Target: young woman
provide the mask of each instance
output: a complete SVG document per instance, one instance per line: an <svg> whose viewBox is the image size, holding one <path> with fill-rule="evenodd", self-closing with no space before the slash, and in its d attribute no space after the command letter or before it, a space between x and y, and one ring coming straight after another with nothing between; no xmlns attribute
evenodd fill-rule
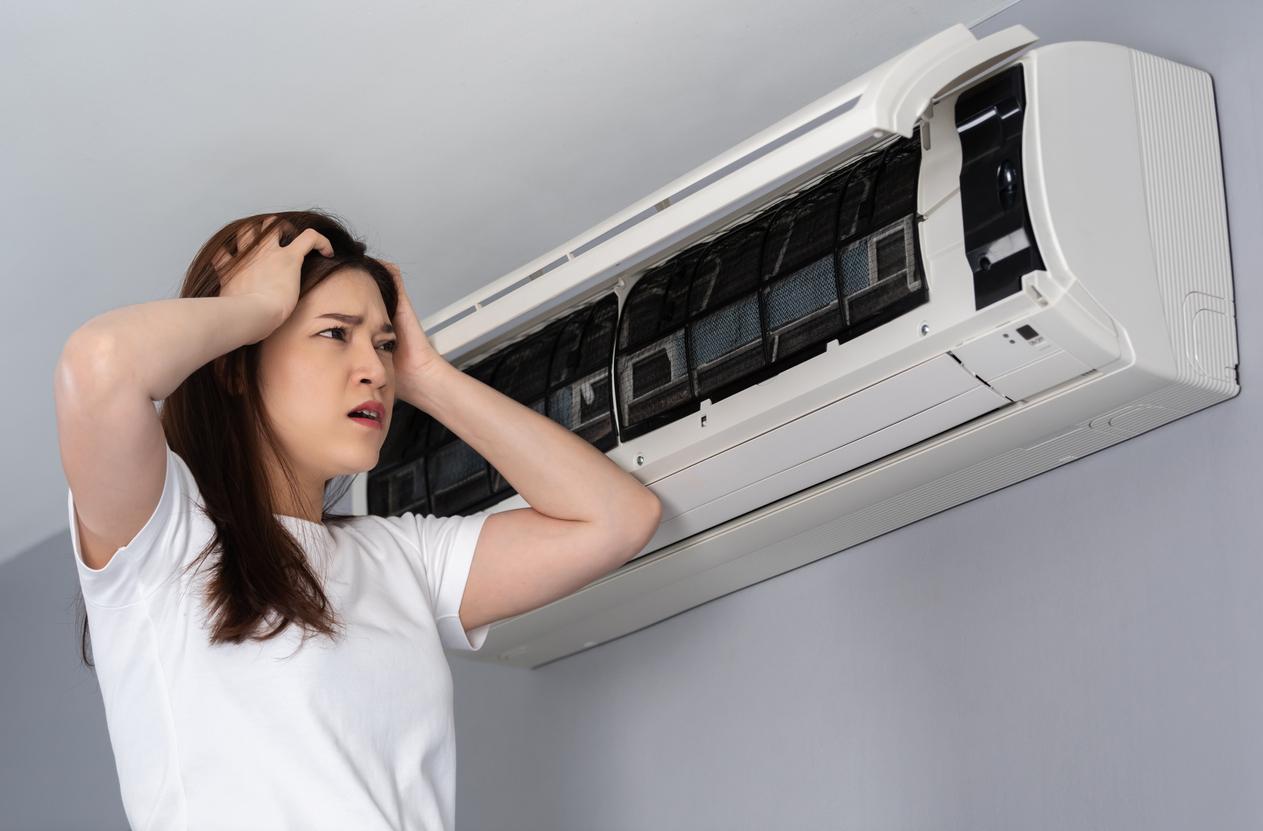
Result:
<svg viewBox="0 0 1263 831"><path fill-rule="evenodd" d="M553 421L456 369L435 351L418 323L397 267L371 257L336 219L318 211L252 216L230 223L209 239L193 260L179 297L124 307L91 319L67 340L55 376L56 413L75 561L85 606L84 661L89 630L126 816L137 829L453 829L455 770L452 683L442 648L478 650L492 622L544 605L612 571L642 549L658 525L659 503L651 492L594 448ZM463 516L341 516L324 509L330 481L375 467L397 398L428 412L491 462L531 507ZM377 421L351 414L376 409Z"/></svg>

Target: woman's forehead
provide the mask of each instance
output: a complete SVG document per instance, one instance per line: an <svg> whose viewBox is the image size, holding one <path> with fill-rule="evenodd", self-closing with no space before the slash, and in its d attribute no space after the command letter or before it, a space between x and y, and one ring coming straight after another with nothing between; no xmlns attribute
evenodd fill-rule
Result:
<svg viewBox="0 0 1263 831"><path fill-rule="evenodd" d="M364 270L347 268L334 273L309 290L300 301L304 311L316 316L327 312L385 318L385 306L376 283Z"/></svg>

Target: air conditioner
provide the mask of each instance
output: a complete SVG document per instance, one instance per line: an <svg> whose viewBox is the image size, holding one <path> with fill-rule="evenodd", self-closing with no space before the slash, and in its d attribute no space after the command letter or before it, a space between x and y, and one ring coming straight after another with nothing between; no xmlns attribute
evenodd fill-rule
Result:
<svg viewBox="0 0 1263 831"><path fill-rule="evenodd" d="M981 39L959 24L889 60L529 264L427 318L423 324L438 351L467 372L572 429L653 490L664 504L661 527L642 553L617 571L552 604L493 625L477 659L531 667L566 656L1095 451L1238 394L1237 349L1223 182L1211 79L1205 72L1121 46L1080 41L1027 50L1037 38L1019 25ZM497 511L527 504L488 464L435 420L401 402L378 467L356 480L351 510L381 514Z"/></svg>

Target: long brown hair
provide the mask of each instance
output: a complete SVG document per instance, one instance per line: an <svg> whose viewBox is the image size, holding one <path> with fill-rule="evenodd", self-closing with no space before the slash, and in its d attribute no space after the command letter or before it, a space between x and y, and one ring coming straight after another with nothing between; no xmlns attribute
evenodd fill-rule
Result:
<svg viewBox="0 0 1263 831"><path fill-rule="evenodd" d="M278 461L296 505L299 492L297 480L263 408L258 378L261 342L240 347L196 369L162 404L160 418L169 446L186 462L196 481L216 533L186 569L201 564L213 550L219 549L206 590L207 609L213 620L211 643L236 643L273 638L293 623L303 628L303 640L316 633L333 637L341 627L322 587L297 542L274 515L275 506L264 466L258 462L268 447ZM335 255L328 258L314 248L301 263L300 297L341 268L354 267L367 272L377 283L390 319L394 319L398 298L391 273L376 259L366 254L366 245L352 235L342 220L316 209L252 215L226 224L200 248L188 269L179 296L184 298L218 296L221 282L265 240L264 224L271 216L282 222L281 245L286 245L305 229L313 228L330 241ZM339 525L353 518L330 510L350 486L349 477L340 490L326 486L321 522ZM88 615L80 590L81 658L90 668ZM245 249L237 251L237 231L253 226L256 236Z"/></svg>

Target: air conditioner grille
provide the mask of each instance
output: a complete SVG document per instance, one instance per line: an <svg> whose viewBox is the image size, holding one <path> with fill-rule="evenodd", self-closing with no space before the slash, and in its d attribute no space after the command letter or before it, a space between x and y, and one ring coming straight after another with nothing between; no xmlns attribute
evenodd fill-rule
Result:
<svg viewBox="0 0 1263 831"><path fill-rule="evenodd" d="M711 239L697 244L646 272L630 289L620 321L615 359L620 440L629 440L697 410L702 400L718 401L824 351L828 342L851 339L928 300L918 246L915 209L921 154L919 130L845 166Z"/></svg>
<svg viewBox="0 0 1263 831"><path fill-rule="evenodd" d="M649 271L639 279L624 302L619 328L619 350L629 352L661 338L685 324L688 317L688 300L692 270L700 249L691 249L674 257L664 264Z"/></svg>

